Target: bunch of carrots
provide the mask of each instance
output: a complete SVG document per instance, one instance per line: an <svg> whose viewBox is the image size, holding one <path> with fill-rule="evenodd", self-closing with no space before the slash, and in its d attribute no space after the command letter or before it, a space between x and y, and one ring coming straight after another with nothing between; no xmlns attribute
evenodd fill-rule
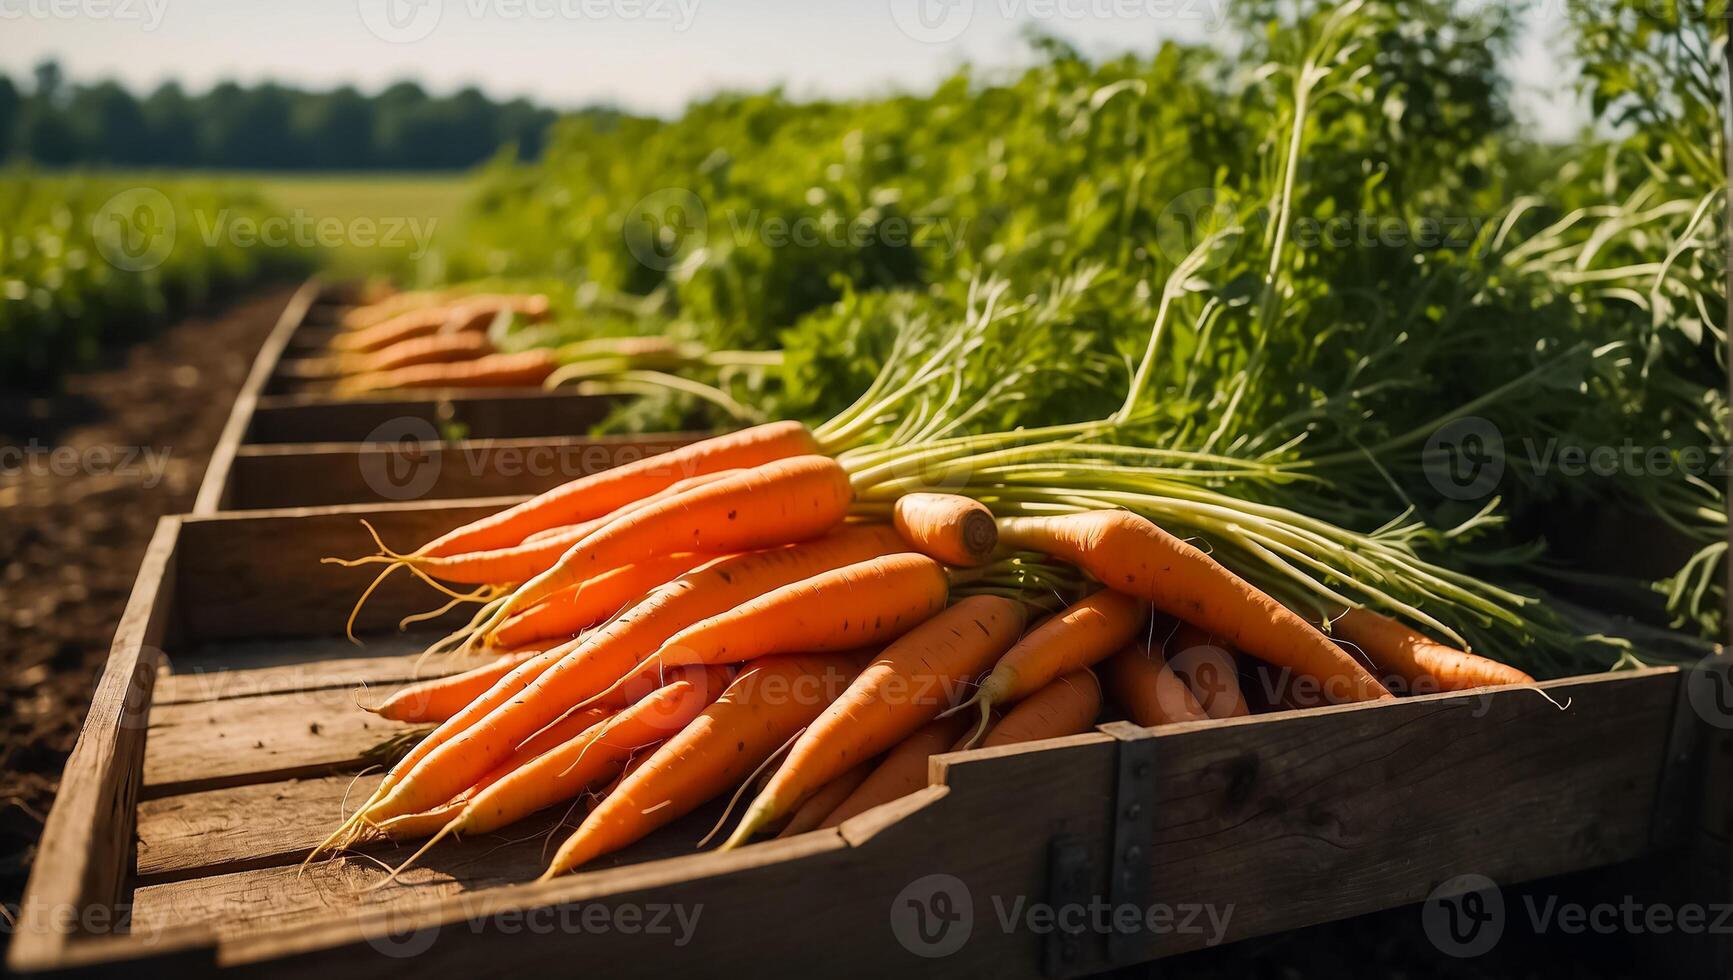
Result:
<svg viewBox="0 0 1733 980"><path fill-rule="evenodd" d="M547 387L575 386L581 394L618 394L673 389L718 405L736 420L757 420L756 413L701 377L738 370L777 368L783 363L781 351L717 351L698 343L659 335L571 339L572 326L547 323L532 332L521 328L549 320L551 308L547 295L538 293L492 293L443 290L397 293L345 312L328 356L290 363L287 370L300 377L331 382L336 394L355 395L399 389Z"/></svg>
<svg viewBox="0 0 1733 980"><path fill-rule="evenodd" d="M752 793L723 847L735 847L762 833L792 834L829 826L924 786L932 755L971 747L1007 745L1086 732L1111 704L1144 726L1236 716L1273 701L1242 690L1242 678L1269 670L1336 703L1392 698L1392 691L1462 690L1492 684L1532 683L1522 671L1449 646L1364 607L1316 623L1155 522L1128 509L991 507L989 483L962 493L901 492L886 506L861 507L862 471L839 460L833 433L779 421L741 430L579 479L430 541L408 555L389 551L359 560L405 569L482 608L440 648L493 652L486 666L407 688L374 710L396 720L439 724L386 774L376 791L313 854L371 839L428 840L416 857L450 835L491 831L548 807L584 799L589 809L552 858L546 877L581 867L722 796Z"/></svg>

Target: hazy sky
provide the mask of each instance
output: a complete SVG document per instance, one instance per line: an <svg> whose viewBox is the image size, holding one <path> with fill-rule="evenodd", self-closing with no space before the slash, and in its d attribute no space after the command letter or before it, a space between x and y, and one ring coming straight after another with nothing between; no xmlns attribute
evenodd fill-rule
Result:
<svg viewBox="0 0 1733 980"><path fill-rule="evenodd" d="M473 83L494 96L524 95L561 108L606 101L637 111L667 114L720 87L757 88L783 82L794 94L847 95L926 86L965 60L987 68L1017 65L1028 57L1019 32L1032 25L1067 38L1093 54L1150 49L1158 39L1226 40L1218 25L1225 0L0 0L0 70L21 77L41 58L57 57L73 78L115 77L139 89L173 77L198 90L224 78L253 81L271 78L318 86L352 83L370 91L409 77L438 92ZM1539 134L1566 135L1584 118L1576 99L1556 94L1570 79L1557 52L1563 27L1554 3L1528 18L1520 52L1510 69L1518 84L1518 110Z"/></svg>

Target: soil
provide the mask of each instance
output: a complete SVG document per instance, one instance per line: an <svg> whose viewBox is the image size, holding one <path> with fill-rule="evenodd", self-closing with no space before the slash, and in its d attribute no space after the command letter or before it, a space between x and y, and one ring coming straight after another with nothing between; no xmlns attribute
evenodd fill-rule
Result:
<svg viewBox="0 0 1733 980"><path fill-rule="evenodd" d="M251 362L293 290L278 286L208 315L196 315L122 353L98 371L67 378L57 394L33 397L0 391L0 684L0 903L15 909L62 769L76 738L142 557L159 517L187 511Z"/></svg>

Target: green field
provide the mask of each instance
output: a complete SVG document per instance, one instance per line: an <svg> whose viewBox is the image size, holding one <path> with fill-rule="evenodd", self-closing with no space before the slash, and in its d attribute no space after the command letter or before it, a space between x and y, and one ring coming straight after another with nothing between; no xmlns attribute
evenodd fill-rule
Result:
<svg viewBox="0 0 1733 980"><path fill-rule="evenodd" d="M408 274L425 260L425 256L434 238L445 239L459 232L466 201L476 185L472 173L435 174L398 173L394 174L247 174L234 177L257 186L265 202L292 221L298 237L308 237L313 245L327 252L323 266L338 276L377 273Z"/></svg>

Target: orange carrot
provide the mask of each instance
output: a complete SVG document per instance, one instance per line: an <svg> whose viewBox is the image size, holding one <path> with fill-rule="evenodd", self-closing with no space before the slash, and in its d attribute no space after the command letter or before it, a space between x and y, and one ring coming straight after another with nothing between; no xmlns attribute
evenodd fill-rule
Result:
<svg viewBox="0 0 1733 980"><path fill-rule="evenodd" d="M438 747L421 754L405 773L361 811L372 821L423 809L449 798L498 762L505 751L570 708L604 690L683 629L789 583L905 547L890 526L852 525L804 545L715 559L655 590L612 622L558 649L570 653L528 680L508 674L515 688L497 699L498 686L486 696L493 707L479 716L469 709L429 736ZM519 670L541 663L538 657Z"/></svg>
<svg viewBox="0 0 1733 980"><path fill-rule="evenodd" d="M340 324L345 330L357 330L372 326L404 313L450 302L456 295L449 290L425 290L397 292L371 303L350 308L343 313Z"/></svg>
<svg viewBox="0 0 1733 980"><path fill-rule="evenodd" d="M1054 680L1013 707L987 733L980 747L986 748L1059 737L1085 732L1093 725L1101 710L1101 692L1099 683L1092 672L1086 668L1073 671Z"/></svg>
<svg viewBox="0 0 1733 980"><path fill-rule="evenodd" d="M408 814L383 822L375 829L377 833L394 840L405 840L425 837L436 833L461 814L470 801L478 794L546 752L589 731L614 715L615 709L598 707L572 714L519 746L506 760L452 800L442 805L420 813Z"/></svg>
<svg viewBox="0 0 1733 980"><path fill-rule="evenodd" d="M1060 611L1033 630L1002 657L969 701L953 710L964 711L974 704L980 708L981 720L973 740L984 736L992 707L1014 703L1044 687L1060 675L1095 664L1113 654L1137 635L1148 619L1149 609L1142 601L1125 594L1105 588Z"/></svg>
<svg viewBox="0 0 1733 980"><path fill-rule="evenodd" d="M819 828L827 816L848 798L874 770L874 764L867 762L856 766L826 784L797 809L786 823L778 829L776 835L778 839L795 836Z"/></svg>
<svg viewBox="0 0 1733 980"><path fill-rule="evenodd" d="M1139 641L1127 646L1104 663L1107 685L1116 701L1132 721L1141 726L1149 727L1183 721L1208 720L1210 716L1190 690L1185 680L1171 670L1161 651Z"/></svg>
<svg viewBox="0 0 1733 980"><path fill-rule="evenodd" d="M346 373L372 373L422 365L470 360L494 353L494 346L485 333L468 332L466 333L438 334L411 339L353 359L341 358L338 366Z"/></svg>
<svg viewBox="0 0 1733 980"><path fill-rule="evenodd" d="M475 295L454 303L408 310L368 327L340 334L331 345L339 351L368 353L381 350L410 339L440 333L484 331L499 312L506 310L533 319L540 319L549 311L546 296Z"/></svg>
<svg viewBox="0 0 1733 980"><path fill-rule="evenodd" d="M401 722L442 722L456 714L508 674L523 664L543 654L543 650L527 650L519 652L500 654L487 663L465 672L409 685L401 689L375 708L366 709L389 720Z"/></svg>
<svg viewBox="0 0 1733 980"><path fill-rule="evenodd" d="M879 805L916 792L929 784L929 760L932 756L949 751L965 733L968 719L962 715L932 720L896 745L854 791L833 807L817 825L821 828L835 827L847 819Z"/></svg>
<svg viewBox="0 0 1733 980"><path fill-rule="evenodd" d="M904 635L881 652L844 695L798 739L781 766L757 796L724 847L731 848L747 841L758 829L791 812L826 783L861 762L889 749L933 718L952 701L952 689L975 678L1009 648L1025 624L1022 604L995 595L967 597Z"/></svg>
<svg viewBox="0 0 1733 980"><path fill-rule="evenodd" d="M1531 676L1513 667L1451 647L1423 635L1394 620L1363 608L1348 611L1331 624L1332 636L1361 650L1381 672L1395 675L1405 683L1409 692L1419 694L1468 690L1489 686L1536 683Z"/></svg>
<svg viewBox="0 0 1733 980"><path fill-rule="evenodd" d="M1211 634L1189 623L1179 622L1166 639L1163 652L1168 668L1180 677L1196 700L1211 718L1241 717L1249 714L1249 708L1239 682L1234 652L1215 642Z"/></svg>
<svg viewBox="0 0 1733 980"><path fill-rule="evenodd" d="M928 620L945 606L950 581L942 565L921 554L905 553L878 557L825 572L773 590L728 611L687 627L620 679L616 687L672 666L739 662L777 654L847 650L887 642Z"/></svg>
<svg viewBox="0 0 1733 980"><path fill-rule="evenodd" d="M818 537L841 523L853 498L847 473L835 460L818 454L782 459L711 482L655 502L617 518L573 546L552 568L532 579L507 598L495 615L495 625L516 609L531 605L566 587L630 563L673 552L729 553L792 543Z"/></svg>
<svg viewBox="0 0 1733 980"><path fill-rule="evenodd" d="M747 667L717 702L667 742L636 772L600 802L558 852L542 877L544 881L634 842L737 785L831 704L855 675L858 661L846 654L797 654L757 661Z"/></svg>
<svg viewBox="0 0 1733 980"><path fill-rule="evenodd" d="M986 506L970 498L950 494L928 493L912 493L899 498L894 505L893 516L895 527L915 550L948 564L959 566L979 566L990 560L997 545L998 534L992 513Z"/></svg>
<svg viewBox="0 0 1733 980"><path fill-rule="evenodd" d="M1035 550L1073 563L1113 589L1142 598L1164 612L1211 631L1232 646L1271 663L1316 678L1333 701L1348 702L1388 698L1392 695L1361 665L1302 618L1235 575L1195 547L1168 534L1148 520L1124 511L1095 511L1057 517L1009 518L999 521L1001 544L1014 549Z"/></svg>
<svg viewBox="0 0 1733 980"><path fill-rule="evenodd" d="M337 382L332 389L339 394L356 394L401 389L449 388L489 388L532 387L540 385L560 365L553 351L537 348L520 352L491 354L466 360L419 364L349 376Z"/></svg>
<svg viewBox="0 0 1733 980"><path fill-rule="evenodd" d="M569 482L523 503L455 529L420 548L415 554L433 556L488 550L518 544L531 533L606 516L621 507L665 489L682 479L732 469L755 467L779 459L818 452L818 444L806 427L796 422L776 422L706 439L662 454L641 458Z"/></svg>
<svg viewBox="0 0 1733 980"><path fill-rule="evenodd" d="M631 564L565 589L505 621L492 637L492 642L503 648L509 649L552 638L564 638L604 621L638 600L651 590L711 559L709 555L685 553L662 556Z"/></svg>

